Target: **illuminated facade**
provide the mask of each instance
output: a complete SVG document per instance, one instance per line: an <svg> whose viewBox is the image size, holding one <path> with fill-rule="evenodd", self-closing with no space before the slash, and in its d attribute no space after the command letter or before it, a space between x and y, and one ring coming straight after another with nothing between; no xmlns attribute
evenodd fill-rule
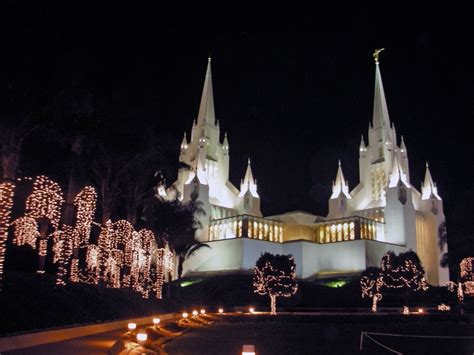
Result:
<svg viewBox="0 0 474 355"><path fill-rule="evenodd" d="M298 211L263 218L260 208L260 198L249 160L245 175L238 190L229 180L229 143L226 133L222 142L219 123L215 118L211 70L211 62L209 58L198 116L193 124L189 141L185 132L181 145L180 161L188 165L191 169L181 169L173 188L159 194L171 196L175 190L181 199L202 201L207 216L202 219L203 229L198 232L198 239L209 244L211 248L203 248L185 263L185 271L190 272L209 272L251 269L262 252L292 254L296 261L298 277L303 277L357 273L369 266L379 266L381 257L388 251L401 252L411 249L417 252L426 270L428 282L435 285L444 284L448 281L448 269L439 267L439 262L443 253L447 251L438 249L438 228L444 221L443 204L427 165L425 178L420 192L410 183L408 152L402 136L399 144L394 125L390 122L378 60L376 60L373 118L369 125L367 145L362 135L359 150L359 184L351 191L345 179L340 161L329 199L329 210L327 218Z"/></svg>

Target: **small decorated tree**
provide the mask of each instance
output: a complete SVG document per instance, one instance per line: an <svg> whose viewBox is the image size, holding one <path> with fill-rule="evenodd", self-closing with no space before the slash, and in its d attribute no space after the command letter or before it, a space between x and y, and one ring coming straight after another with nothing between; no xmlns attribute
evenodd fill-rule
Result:
<svg viewBox="0 0 474 355"><path fill-rule="evenodd" d="M425 272L416 253L412 251L407 252L401 253L397 256L394 252L388 252L381 258L381 268L369 268L362 273L361 278L361 288L362 298L367 297L372 298L372 311L376 312L377 308L377 302L381 300L383 294L395 290L402 291L406 302L407 295L411 292L423 291L427 289L428 285L424 276Z"/></svg>
<svg viewBox="0 0 474 355"><path fill-rule="evenodd" d="M293 258L289 255L275 255L268 253L264 253L257 261L254 270L254 279L253 277L254 292L263 295L269 295L271 302L271 314L276 316L276 297L290 297L297 292L296 265Z"/></svg>
<svg viewBox="0 0 474 355"><path fill-rule="evenodd" d="M382 291L383 281L381 275L381 269L374 267L369 267L362 273L360 281L362 298L369 297L367 298L372 298L372 311L375 312L377 311L377 302L382 299Z"/></svg>

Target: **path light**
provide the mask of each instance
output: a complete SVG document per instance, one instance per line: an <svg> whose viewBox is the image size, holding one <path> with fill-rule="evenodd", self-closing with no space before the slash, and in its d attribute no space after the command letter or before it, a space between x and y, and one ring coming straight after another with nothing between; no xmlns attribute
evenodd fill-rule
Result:
<svg viewBox="0 0 474 355"><path fill-rule="evenodd" d="M193 316L197 316L198 315L198 311L197 310L193 310L192 312Z"/></svg>
<svg viewBox="0 0 474 355"><path fill-rule="evenodd" d="M253 314L255 311L254 307L250 307L249 310L249 312Z"/></svg>
<svg viewBox="0 0 474 355"><path fill-rule="evenodd" d="M152 320L155 327L159 325L158 324L160 323L160 318L153 318L153 320Z"/></svg>
<svg viewBox="0 0 474 355"><path fill-rule="evenodd" d="M409 308L406 306L404 306L403 309L403 314L405 315L409 315Z"/></svg>
<svg viewBox="0 0 474 355"><path fill-rule="evenodd" d="M138 333L136 336L137 342L141 344L147 341L147 333Z"/></svg>
<svg viewBox="0 0 474 355"><path fill-rule="evenodd" d="M256 355L255 350L255 346L253 345L243 345L242 351L242 355Z"/></svg>
<svg viewBox="0 0 474 355"><path fill-rule="evenodd" d="M423 309L419 308L418 311L419 314L421 314L425 311Z"/></svg>
<svg viewBox="0 0 474 355"><path fill-rule="evenodd" d="M218 313L222 314L224 312L223 308L219 308L218 311Z"/></svg>
<svg viewBox="0 0 474 355"><path fill-rule="evenodd" d="M137 325L135 324L137 323L128 323L128 330L132 332L135 330L136 330Z"/></svg>
<svg viewBox="0 0 474 355"><path fill-rule="evenodd" d="M205 314L206 313L205 309L201 309L200 312L201 314Z"/></svg>
<svg viewBox="0 0 474 355"><path fill-rule="evenodd" d="M187 318L188 317L188 313L184 312L183 311L182 316L183 318Z"/></svg>

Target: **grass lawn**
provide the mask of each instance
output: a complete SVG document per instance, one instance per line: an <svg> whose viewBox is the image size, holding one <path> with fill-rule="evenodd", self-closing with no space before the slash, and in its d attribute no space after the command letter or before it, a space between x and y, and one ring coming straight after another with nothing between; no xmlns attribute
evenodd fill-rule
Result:
<svg viewBox="0 0 474 355"><path fill-rule="evenodd" d="M194 330L167 343L165 349L169 354L177 355L184 354L240 354L244 344L254 344L257 355L272 354L350 354L359 353L360 331L406 334L474 336L474 325L469 323L466 318L448 315L422 316L381 315L321 316L281 316L253 315L251 316L226 317L223 321ZM387 338L382 336L373 336L376 340L393 349L406 354L472 354L474 347L474 339L466 340ZM363 354L385 354L389 352L365 338Z"/></svg>

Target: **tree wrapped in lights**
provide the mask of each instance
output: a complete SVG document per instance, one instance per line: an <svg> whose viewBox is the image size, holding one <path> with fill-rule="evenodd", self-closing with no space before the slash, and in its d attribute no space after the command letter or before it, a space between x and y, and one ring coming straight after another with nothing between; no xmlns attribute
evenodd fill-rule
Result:
<svg viewBox="0 0 474 355"><path fill-rule="evenodd" d="M39 265L38 272L43 274L44 270L47 251L48 236L49 236L48 232L50 225L55 230L57 230L60 218L61 207L64 201L61 189L59 185L45 176L38 176L34 181L33 186L33 190L31 194L27 199L26 204L26 216L34 219L38 225L39 237L39 245L38 249L39 259ZM22 222L31 223L26 220L22 220ZM21 230L27 227L16 229Z"/></svg>
<svg viewBox="0 0 474 355"><path fill-rule="evenodd" d="M428 285L424 275L425 273L420 260L416 253L412 251L409 251L398 255L392 252L388 252L382 257L381 264L381 274L383 282L383 287L390 289L398 289L416 291L423 291L427 289Z"/></svg>
<svg viewBox="0 0 474 355"><path fill-rule="evenodd" d="M367 297L372 297L372 309L375 313L377 309L377 302L382 299L382 295L392 290L399 290L404 292L405 301L408 292L415 292L427 290L428 285L424 276L424 271L420 261L416 253L412 251L409 251L398 255L392 252L388 252L382 257L380 269L374 268L367 269L361 276L361 286L362 298Z"/></svg>
<svg viewBox="0 0 474 355"><path fill-rule="evenodd" d="M155 261L155 274L156 280L153 289L155 290L155 294L157 299L162 299L162 288L165 276L165 275L173 270L174 262L173 254L172 254L167 245L166 244L165 248L154 248L153 253Z"/></svg>
<svg viewBox="0 0 474 355"><path fill-rule="evenodd" d="M15 220L12 224L14 227L14 233L13 244L20 246L29 245L32 249L36 249L36 245L37 239L40 234L38 230L38 225L35 219L27 216L23 216Z"/></svg>
<svg viewBox="0 0 474 355"><path fill-rule="evenodd" d="M296 277L296 265L293 258L288 255L275 255L268 253L264 253L257 261L254 270L253 284L254 288L254 292L260 295L269 295L271 304L271 314L276 316L276 301L277 297L290 297L296 293L298 287Z"/></svg>
<svg viewBox="0 0 474 355"><path fill-rule="evenodd" d="M113 244L113 248L118 249L122 249L124 254L123 263L123 269L122 286L126 287L130 287L130 283L131 273L130 273L133 255L134 245L133 233L135 232L133 225L129 221L125 220L119 220L113 224L114 232Z"/></svg>
<svg viewBox="0 0 474 355"><path fill-rule="evenodd" d="M462 305L464 299L464 295L474 295L474 276L473 272L474 262L474 257L468 257L461 260L460 265L460 278L458 283L450 281L448 282L447 287L451 292L456 292L458 300Z"/></svg>
<svg viewBox="0 0 474 355"><path fill-rule="evenodd" d="M14 190L15 186L13 182L4 181L0 183L0 293L3 288L3 271L5 258L6 246L6 242L8 235L8 231L13 203Z"/></svg>
<svg viewBox="0 0 474 355"><path fill-rule="evenodd" d="M97 194L94 188L90 186L86 186L77 194L74 200L74 204L76 208L76 220L72 242L73 256L71 263L71 270L70 277L72 282L79 282L79 248L88 244L94 217L96 206Z"/></svg>
<svg viewBox="0 0 474 355"><path fill-rule="evenodd" d="M362 298L372 298L372 311L375 312L377 311L377 302L382 299L382 291L383 281L380 268L370 267L364 271L361 275L360 283L361 287Z"/></svg>

